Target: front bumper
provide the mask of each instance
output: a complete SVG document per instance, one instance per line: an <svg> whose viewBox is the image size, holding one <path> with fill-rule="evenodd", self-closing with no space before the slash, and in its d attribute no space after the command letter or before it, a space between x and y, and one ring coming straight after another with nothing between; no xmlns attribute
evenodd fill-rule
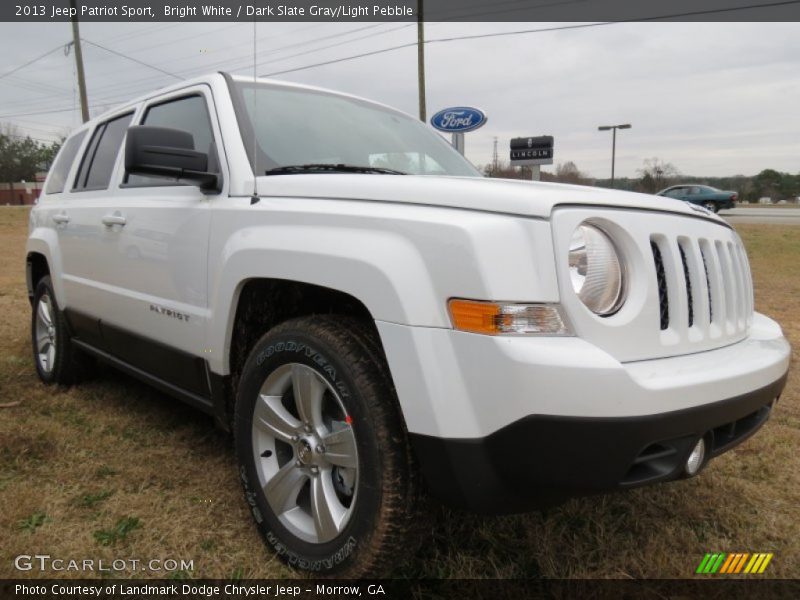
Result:
<svg viewBox="0 0 800 600"><path fill-rule="evenodd" d="M448 503L480 512L518 512L576 496L680 478L688 453L701 436L707 440L712 458L742 442L763 424L784 387L791 349L776 323L756 313L749 337L734 345L689 355L620 364L606 353L578 338L490 337L432 328L417 328L377 322L412 443L431 492Z"/></svg>
<svg viewBox="0 0 800 600"><path fill-rule="evenodd" d="M763 388L731 399L687 409L649 416L622 418L586 418L537 415L526 417L482 439L474 440L447 439L411 434L411 441L432 494L451 505L479 512L494 513L519 512L556 503L570 497L627 488L680 478L690 451L701 437L705 438L710 459L732 448L752 435L767 419L784 386L786 377Z"/></svg>

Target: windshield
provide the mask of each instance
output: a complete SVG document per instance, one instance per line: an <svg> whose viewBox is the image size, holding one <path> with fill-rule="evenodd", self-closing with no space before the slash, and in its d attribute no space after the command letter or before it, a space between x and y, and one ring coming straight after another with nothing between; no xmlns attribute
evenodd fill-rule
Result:
<svg viewBox="0 0 800 600"><path fill-rule="evenodd" d="M258 176L282 167L308 165L345 165L397 171L405 174L432 175L480 176L476 169L439 135L420 122L401 113L360 100L312 90L296 89L263 83L235 82L233 88L237 109L237 116L251 164ZM254 166L254 144L257 161Z"/></svg>

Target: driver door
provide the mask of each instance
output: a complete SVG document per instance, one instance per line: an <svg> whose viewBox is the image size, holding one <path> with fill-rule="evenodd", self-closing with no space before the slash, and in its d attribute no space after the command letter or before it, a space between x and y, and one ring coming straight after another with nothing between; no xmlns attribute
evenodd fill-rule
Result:
<svg viewBox="0 0 800 600"><path fill-rule="evenodd" d="M195 185L179 183L171 179L128 175L121 168L119 187L115 195L112 216L119 221L116 245L109 259L114 263L111 285L113 292L103 323L104 334L115 356L127 363L196 396L207 397L209 393L203 351L208 314L207 259L210 229L211 204L217 194L204 191ZM138 124L180 129L192 133L195 149L216 157L216 140L221 139L211 120L212 94L207 86L201 84L145 104ZM212 170L219 170L219 161L213 160Z"/></svg>

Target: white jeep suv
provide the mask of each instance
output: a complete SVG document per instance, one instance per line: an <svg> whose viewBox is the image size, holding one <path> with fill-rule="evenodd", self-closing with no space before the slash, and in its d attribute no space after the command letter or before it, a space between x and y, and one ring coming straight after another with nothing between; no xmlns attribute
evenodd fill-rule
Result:
<svg viewBox="0 0 800 600"><path fill-rule="evenodd" d="M266 543L291 565L322 574L353 576L385 573L421 539L419 515L427 495L479 512L519 512L581 494L622 489L694 475L711 459L742 441L764 424L784 385L791 351L777 323L755 312L747 256L738 235L717 216L679 201L602 189L484 178L434 131L405 113L359 98L299 85L213 74L144 96L88 122L66 140L30 218L26 274L32 306L33 357L44 383L72 383L98 358L212 415L221 427L232 430L247 502Z"/></svg>

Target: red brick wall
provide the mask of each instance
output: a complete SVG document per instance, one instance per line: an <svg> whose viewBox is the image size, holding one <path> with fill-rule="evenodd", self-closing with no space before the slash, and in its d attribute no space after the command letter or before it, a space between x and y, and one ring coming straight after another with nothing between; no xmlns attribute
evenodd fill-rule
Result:
<svg viewBox="0 0 800 600"><path fill-rule="evenodd" d="M33 205L41 192L43 184L42 182L30 182L29 184L17 183L13 183L13 192L8 183L0 183L0 206L5 205Z"/></svg>

